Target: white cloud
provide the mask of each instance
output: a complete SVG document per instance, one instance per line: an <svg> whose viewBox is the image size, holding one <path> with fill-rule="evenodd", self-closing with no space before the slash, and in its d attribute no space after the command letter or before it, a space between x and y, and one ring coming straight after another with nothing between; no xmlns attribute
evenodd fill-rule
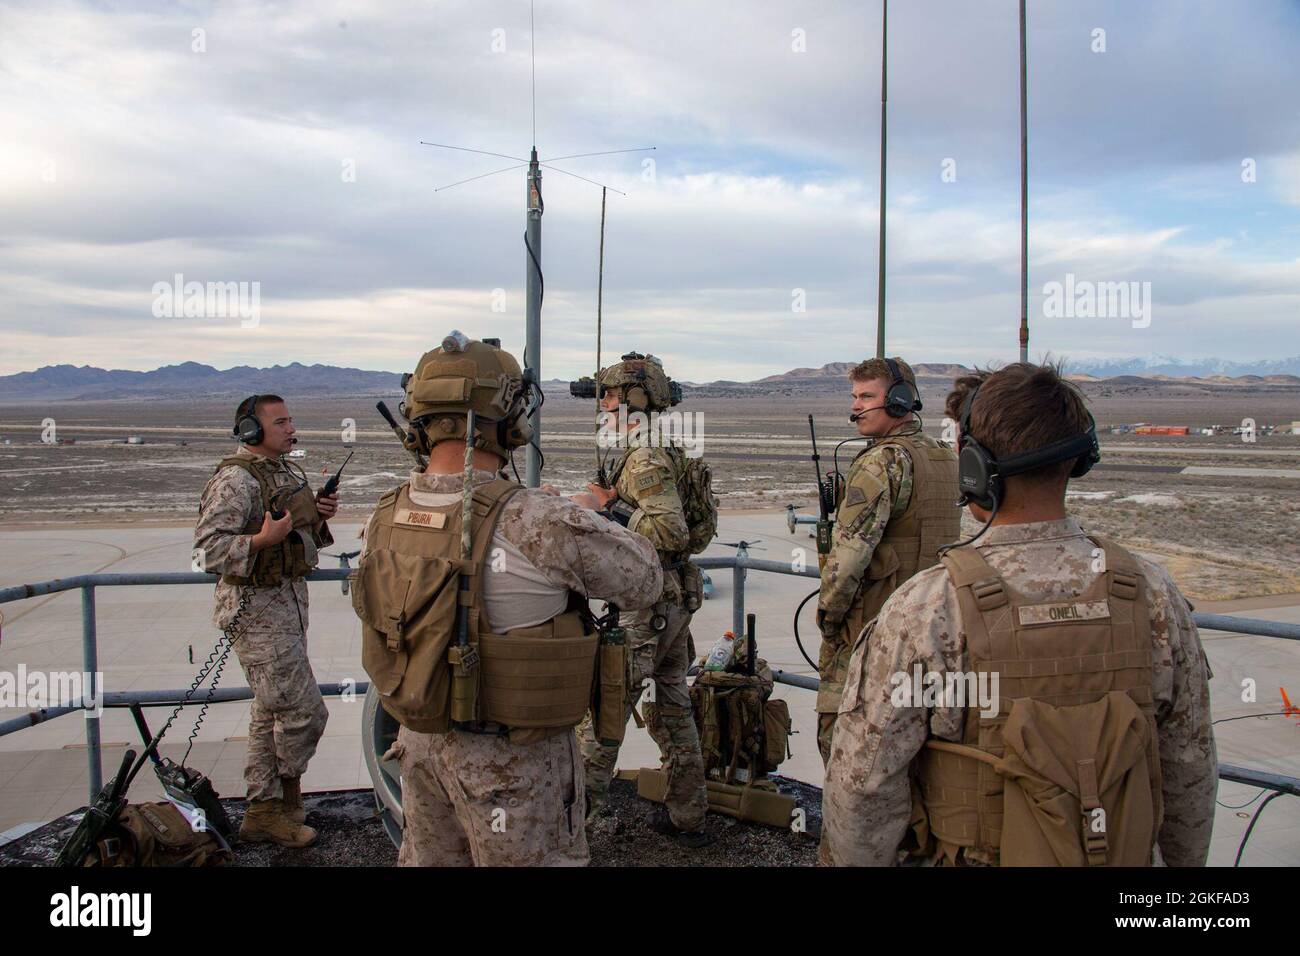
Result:
<svg viewBox="0 0 1300 956"><path fill-rule="evenodd" d="M219 365L304 361L403 369L450 325L522 345L524 187L522 170L434 194L433 187L506 165L508 160L419 147L420 138L524 155L529 129L527 7L502 0L417 7L246 3L125 13L58 1L7 7L0 25L0 97L0 324L8 340L0 374L65 360L141 368L195 358ZM654 143L655 182L643 181L640 153L563 162L564 168L628 191L609 198L604 307L607 341L660 353L681 379L744 378L863 355L872 346L876 280L876 136L878 28L873 7L772 2L717 6L667 2L654 9L547 5L538 8L538 129L543 156ZM1236 196L1214 178L1248 154L1260 159L1263 212L1300 202L1300 122L1260 90L1293 88L1300 72L1288 53L1297 23L1280 4L1271 18L1170 18L1171 2L1137 14L1126 4L1100 4L1085 17L1068 4L1035 4L1031 36L1031 293L1058 274L1152 280L1159 312L1147 336L1032 321L1036 342L1057 350L1120 355L1148 351L1254 358L1293 326L1297 270L1289 218L1207 219L1203 201ZM891 347L933 361L1011 355L1020 306L1014 15L999 17L976 5L940 1L892 12L888 316ZM550 170L544 174L544 374L579 374L592 361L599 190ZM198 281L260 281L263 323L252 335L217 323L153 319L150 288L178 272ZM1085 48L1094 15L1108 23L1110 52L1100 59ZM939 182L942 158L958 159L958 182ZM808 53L790 51L790 29L807 29ZM507 53L490 53L491 30L506 30ZM506 289L506 312L490 311L492 289ZM194 28L206 29L206 53L190 51ZM806 292L807 313L790 311L794 288Z"/></svg>

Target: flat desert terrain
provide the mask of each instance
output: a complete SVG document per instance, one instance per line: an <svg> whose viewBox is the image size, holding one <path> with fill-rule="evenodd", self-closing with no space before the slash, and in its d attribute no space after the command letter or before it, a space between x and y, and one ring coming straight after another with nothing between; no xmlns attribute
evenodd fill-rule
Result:
<svg viewBox="0 0 1300 956"><path fill-rule="evenodd" d="M1177 437L1103 434L1103 464L1071 486L1070 506L1088 528L1117 539L1163 561L1192 599L1212 600L1300 592L1300 435L1259 436L1253 443L1232 435ZM160 400L0 406L0 469L0 528L192 522L203 485L218 460L235 449L228 432L234 402L197 397L192 401ZM829 468L836 443L855 434L847 420L848 396L777 389L761 395L728 395L715 385L675 409L688 415L715 474L715 488L724 509L767 510L793 504L808 514L815 506L806 416L815 415L824 468ZM321 482L345 459L349 443L356 452L341 481L343 515L361 518L385 490L402 480L412 463L373 408L377 397L290 397L305 456L300 463L312 481ZM1114 379L1084 384L1100 428L1135 422L1198 426L1278 423L1300 419L1300 387L1211 386ZM544 479L566 493L578 490L595 474L594 406L552 388L543 410ZM946 381L922 379L926 430L940 438ZM75 445L42 444L42 422L53 418L58 439L75 439ZM840 449L840 468L845 471L860 443ZM126 436L139 436L144 444L123 444ZM384 396L395 410L398 396Z"/></svg>

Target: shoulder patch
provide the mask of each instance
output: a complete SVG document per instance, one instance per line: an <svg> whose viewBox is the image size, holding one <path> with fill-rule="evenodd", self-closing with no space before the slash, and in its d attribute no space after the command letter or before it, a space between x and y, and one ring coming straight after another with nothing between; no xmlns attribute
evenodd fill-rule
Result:
<svg viewBox="0 0 1300 956"><path fill-rule="evenodd" d="M667 459L657 454L655 449L634 449L628 461L628 467L632 473L637 473L671 467Z"/></svg>

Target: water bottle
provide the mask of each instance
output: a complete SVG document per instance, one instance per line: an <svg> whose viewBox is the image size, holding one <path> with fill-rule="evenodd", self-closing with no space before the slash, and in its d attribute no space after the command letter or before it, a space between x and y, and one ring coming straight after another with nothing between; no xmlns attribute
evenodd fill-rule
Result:
<svg viewBox="0 0 1300 956"><path fill-rule="evenodd" d="M728 629L713 645L707 656L703 669L707 671L723 671L729 666L733 658L735 646L734 640L736 635Z"/></svg>

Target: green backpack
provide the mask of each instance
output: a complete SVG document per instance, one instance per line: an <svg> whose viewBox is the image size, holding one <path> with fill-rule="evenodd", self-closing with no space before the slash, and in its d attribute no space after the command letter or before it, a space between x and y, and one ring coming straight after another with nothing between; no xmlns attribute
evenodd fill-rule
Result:
<svg viewBox="0 0 1300 956"><path fill-rule="evenodd" d="M702 457L689 458L681 448L672 448L671 452L678 471L677 486L689 532L689 549L692 554L697 554L705 550L717 534L718 499L713 495L711 485L712 477L711 468Z"/></svg>

